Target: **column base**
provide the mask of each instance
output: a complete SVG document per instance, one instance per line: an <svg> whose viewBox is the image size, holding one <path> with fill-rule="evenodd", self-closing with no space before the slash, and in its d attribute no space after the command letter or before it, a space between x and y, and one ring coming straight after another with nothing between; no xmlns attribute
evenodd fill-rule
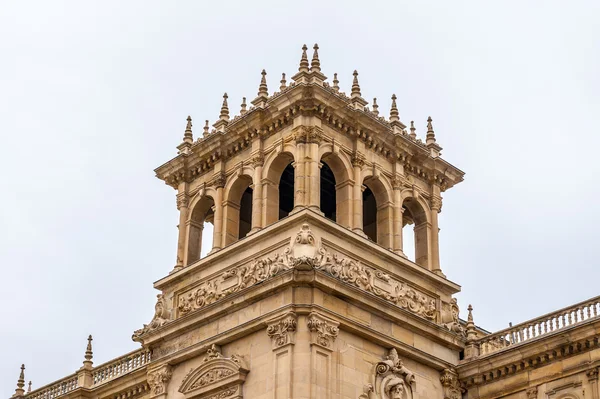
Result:
<svg viewBox="0 0 600 399"><path fill-rule="evenodd" d="M219 251L222 249L220 248L216 247L214 248L210 251L207 254L207 256L214 254L214 253Z"/></svg>
<svg viewBox="0 0 600 399"><path fill-rule="evenodd" d="M398 255L406 259L408 259L406 255L403 251L404 250L395 250L394 252Z"/></svg>
<svg viewBox="0 0 600 399"><path fill-rule="evenodd" d="M173 269L168 273L171 274L172 274L177 272L183 269L183 265L175 265Z"/></svg>
<svg viewBox="0 0 600 399"><path fill-rule="evenodd" d="M446 278L446 275L440 270L442 269L436 269L432 271L434 272L432 273L434 273L444 278Z"/></svg>
<svg viewBox="0 0 600 399"><path fill-rule="evenodd" d="M362 229L355 228L351 230L353 231L353 232L364 238L368 238L368 237L364 232Z"/></svg>
<svg viewBox="0 0 600 399"><path fill-rule="evenodd" d="M262 229L261 227L255 227L257 228L253 228L248 232L247 236L249 236L256 233Z"/></svg>

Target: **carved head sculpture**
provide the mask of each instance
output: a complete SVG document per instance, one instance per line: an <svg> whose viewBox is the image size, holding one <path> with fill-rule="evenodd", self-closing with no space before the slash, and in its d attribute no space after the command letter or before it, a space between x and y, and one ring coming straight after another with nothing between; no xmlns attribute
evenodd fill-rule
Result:
<svg viewBox="0 0 600 399"><path fill-rule="evenodd" d="M389 399L405 399L406 387L404 379L396 377L389 380L387 384L384 388L385 393Z"/></svg>

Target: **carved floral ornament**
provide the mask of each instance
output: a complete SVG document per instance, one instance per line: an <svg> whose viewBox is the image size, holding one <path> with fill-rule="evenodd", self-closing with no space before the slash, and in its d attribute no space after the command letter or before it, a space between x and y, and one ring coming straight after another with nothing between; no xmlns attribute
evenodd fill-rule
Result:
<svg viewBox="0 0 600 399"><path fill-rule="evenodd" d="M375 384L367 384L364 389L364 393L359 396L359 399L412 399L416 383L414 375L410 370L406 368L397 353L396 349L392 348L385 360L377 363L375 371Z"/></svg>
<svg viewBox="0 0 600 399"><path fill-rule="evenodd" d="M273 349L275 349L288 344L293 344L296 330L297 328L297 315L293 312L288 312L288 313L270 320L267 324L267 335L272 339Z"/></svg>
<svg viewBox="0 0 600 399"><path fill-rule="evenodd" d="M157 294L157 301L155 305L155 313L152 319L149 324L144 324L142 329L135 330L132 336L132 339L137 342L140 342L141 337L146 333L162 326L170 321L170 312L166 309L164 301L164 296L161 294Z"/></svg>
<svg viewBox="0 0 600 399"><path fill-rule="evenodd" d="M168 383L171 379L172 375L172 367L169 365L164 365L148 372L147 380L151 390L153 396L161 395L166 393L166 388Z"/></svg>
<svg viewBox="0 0 600 399"><path fill-rule="evenodd" d="M233 355L229 358L223 356L219 349L214 345L208 349L202 364L198 367L189 371L183 380L178 391L184 394L186 399L241 399L243 384L249 371L243 360L240 356Z"/></svg>
<svg viewBox="0 0 600 399"><path fill-rule="evenodd" d="M311 340L312 344L316 344L328 349L331 349L333 344L339 333L339 328L338 330L339 323L324 316L314 312L309 315L307 324L308 328L312 335Z"/></svg>
<svg viewBox="0 0 600 399"><path fill-rule="evenodd" d="M458 375L454 369L444 369L440 377L440 381L442 385L444 393L444 399L461 399L464 389L459 380Z"/></svg>

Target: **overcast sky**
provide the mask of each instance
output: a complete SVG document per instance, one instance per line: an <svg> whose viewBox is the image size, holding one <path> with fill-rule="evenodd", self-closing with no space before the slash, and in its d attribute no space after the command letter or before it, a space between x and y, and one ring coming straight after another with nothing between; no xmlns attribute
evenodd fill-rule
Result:
<svg viewBox="0 0 600 399"><path fill-rule="evenodd" d="M76 371L82 364L87 334L94 334L94 361L98 364L137 348L130 333L151 319L156 295L151 283L170 272L175 262L178 217L174 190L155 178L152 170L174 156L182 137L187 115L193 116L195 136L201 132L204 119L217 120L223 92L228 92L232 113L238 113L242 96L255 97L262 67L266 69L270 92L278 87L281 71L291 76L297 69L302 44L319 42L322 71L331 78L337 71L342 89L349 94L353 69L357 69L364 98L378 97L381 113L388 114L392 92L397 94L401 120L414 120L423 139L427 115L431 115L444 158L466 172L465 181L444 194L444 206L440 217L442 270L464 290L457 296L465 318L467 303L473 303L476 324L494 331L598 294L599 167L596 154L600 145L600 1L534 1L460 2L242 1L238 2L172 1L12 1L0 4L0 160L3 188L0 200L0 257L3 304L0 308L0 396L12 395L21 363L27 364L26 377L36 388Z"/></svg>

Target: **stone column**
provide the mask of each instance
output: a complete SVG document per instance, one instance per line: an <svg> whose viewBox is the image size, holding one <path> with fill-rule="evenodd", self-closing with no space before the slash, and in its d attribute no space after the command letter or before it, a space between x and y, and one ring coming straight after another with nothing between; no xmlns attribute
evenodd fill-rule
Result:
<svg viewBox="0 0 600 399"><path fill-rule="evenodd" d="M220 174L215 181L216 193L216 197L214 200L215 204L213 212L214 212L214 222L213 243L213 247L210 253L217 251L222 248L222 242L223 210L223 190L225 183L225 174Z"/></svg>
<svg viewBox="0 0 600 399"><path fill-rule="evenodd" d="M586 371L586 375L588 379L592 393L592 398L590 399L599 399L598 382L599 369L596 367Z"/></svg>
<svg viewBox="0 0 600 399"><path fill-rule="evenodd" d="M402 204L402 196L401 192L402 186L398 180L394 179L393 183L394 195L394 208L393 223L393 251L402 257L406 257L403 251L403 214L404 210Z"/></svg>
<svg viewBox="0 0 600 399"><path fill-rule="evenodd" d="M177 195L177 207L180 213L178 229L178 238L177 255L176 264L173 270L178 270L182 268L184 264L186 243L187 237L187 232L188 228L187 223L189 216L189 198L187 193L183 192Z"/></svg>
<svg viewBox="0 0 600 399"><path fill-rule="evenodd" d="M303 208L305 204L306 191L305 182L305 171L304 162L305 144L298 142L297 145L296 158L298 159L291 164L294 168L294 206L291 213L297 212Z"/></svg>
<svg viewBox="0 0 600 399"><path fill-rule="evenodd" d="M362 168L364 165L364 159L360 154L356 153L352 155L352 163L354 170L353 204L353 231L363 236L364 236L363 227L363 221L362 184Z"/></svg>
<svg viewBox="0 0 600 399"><path fill-rule="evenodd" d="M262 221L263 221L262 215L263 209L262 203L263 199L262 171L264 162L265 161L261 153L252 159L254 169L252 189L253 189L252 219L251 223L252 225L249 234L255 233L263 227Z"/></svg>
<svg viewBox="0 0 600 399"><path fill-rule="evenodd" d="M306 148L307 152L305 160L306 170L305 180L308 182L308 203L306 204L310 209L322 214L320 207L320 171L319 148L318 139L314 138L306 144Z"/></svg>
<svg viewBox="0 0 600 399"><path fill-rule="evenodd" d="M438 218L438 214L441 208L441 198L433 197L431 201L431 235L430 244L431 262L430 260L431 270L438 275L445 276L442 272L440 267L439 250L439 233Z"/></svg>

